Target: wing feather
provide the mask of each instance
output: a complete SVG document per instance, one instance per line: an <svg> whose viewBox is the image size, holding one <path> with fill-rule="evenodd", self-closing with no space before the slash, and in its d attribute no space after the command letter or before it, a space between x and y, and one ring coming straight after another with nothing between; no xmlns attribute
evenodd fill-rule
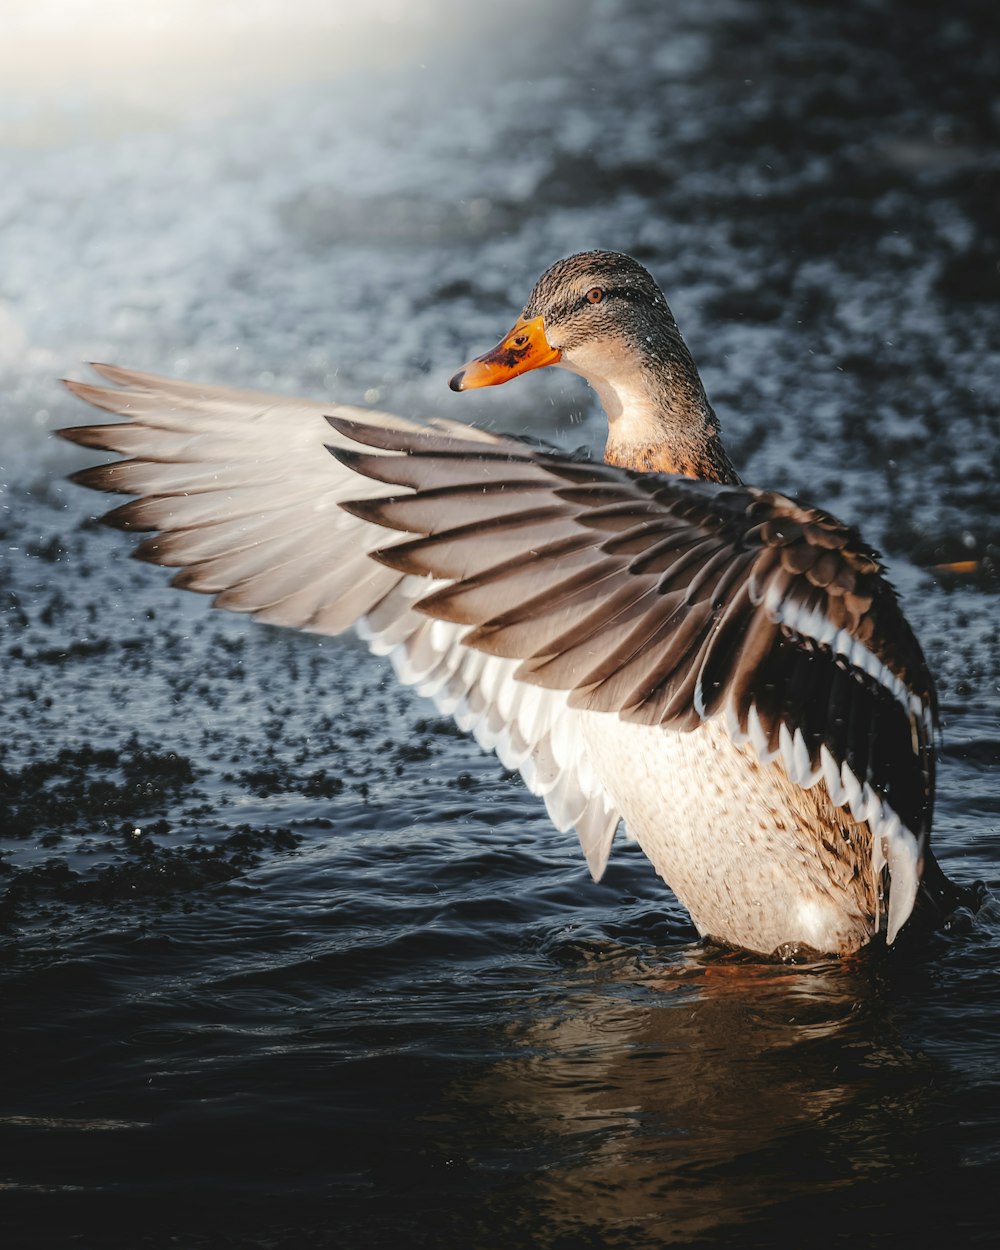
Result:
<svg viewBox="0 0 1000 1250"><path fill-rule="evenodd" d="M418 538L376 552L388 565L443 579L447 584L417 604L418 610L472 625L465 643L520 661L517 679L568 693L571 707L685 731L724 711L735 733L758 743L764 759L781 753L790 771L810 785L824 775L823 750L876 795L894 794L903 823L922 839L929 829L933 791L932 737L937 705L927 666L875 555L853 530L822 512L775 493L596 466L535 449L505 447L484 464L481 454L454 438L446 442L406 435L397 458L385 455L394 438L330 418L341 434L382 452L377 463L358 453L336 453L357 471L408 486L418 499L441 485L448 489L450 534L429 533L422 519ZM522 529L511 507L474 562L464 565L461 554L474 541L483 499L499 490L503 472L511 482L529 482ZM408 517L412 497L402 497L392 508L392 526L418 532ZM549 476L550 496L569 510L548 512L539 503L538 472ZM380 523L382 507L377 499L366 506L366 517Z"/></svg>
<svg viewBox="0 0 1000 1250"><path fill-rule="evenodd" d="M579 547L586 563L589 541L572 520L573 507L553 496L549 477L527 460L519 477L509 473L511 455L520 455L522 444L444 420L427 427L387 414L179 382L101 364L95 369L112 387L67 383L80 399L127 420L60 431L68 440L127 458L76 473L75 480L94 489L137 496L104 518L123 529L150 533L135 553L145 560L178 569L175 585L215 595L215 605L249 613L269 622L334 634L354 626L375 653L388 656L401 679L429 697L511 768L518 768L561 830L580 822L580 837L591 873L601 877L620 816L599 779L580 728L580 713L569 707L564 691L544 691L515 679L518 662L468 647L468 625L431 618L414 609L415 602L447 584L422 574L420 544L411 533L439 536L438 557L446 553L462 574L501 564L510 546L509 533L545 523L553 560ZM467 456L470 446L484 459L477 478L482 507L471 529L463 526L468 473L459 465L454 489L444 480L427 496L411 497L405 527L395 524L400 482L391 489L329 456L328 446L350 449L373 471L381 459L398 458L396 440L404 435L405 445ZM404 528L405 572L369 558L368 553ZM324 413L370 432L365 450L330 427ZM384 497L384 512L376 522L366 511L372 496ZM515 571L531 580L531 567Z"/></svg>

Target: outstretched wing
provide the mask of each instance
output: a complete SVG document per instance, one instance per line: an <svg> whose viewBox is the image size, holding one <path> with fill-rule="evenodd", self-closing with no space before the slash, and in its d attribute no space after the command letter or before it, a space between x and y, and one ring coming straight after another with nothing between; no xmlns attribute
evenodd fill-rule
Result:
<svg viewBox="0 0 1000 1250"><path fill-rule="evenodd" d="M395 535L338 507L344 500L387 493L387 488L335 462L326 445L337 440L323 414L333 414L386 431L415 431L423 427L389 414L175 381L107 365L93 366L113 387L66 382L75 396L128 420L60 430L61 436L81 445L118 453L124 459L78 472L73 480L95 489L139 496L108 513L107 522L130 531L154 532L134 553L143 560L179 568L174 585L215 595L215 605L249 613L265 621L333 635L353 625L376 653L389 656L400 678L431 698L508 767L519 771L562 831L575 826L595 879L602 875L620 817L598 777L580 729L581 717L561 690L541 690L513 679L518 662L496 658L465 646L466 627L433 620L413 610L413 602L428 592L427 579L406 576L368 558L367 552ZM462 425L464 445L517 448L517 444Z"/></svg>
<svg viewBox="0 0 1000 1250"><path fill-rule="evenodd" d="M876 864L884 846L897 886L891 934L909 912L932 815L936 700L926 663L876 555L849 526L773 492L628 471L543 451L508 446L482 447L437 433L389 431L330 418L340 435L380 453L333 449L339 462L371 479L405 488L406 494L345 503L354 516L417 536L379 549L373 556L389 568L445 583L415 604L422 613L469 628L464 644L517 663L516 680L568 692L570 707L683 731L722 715L734 741L750 741L763 762L779 757L792 780L805 788L824 781L832 801L873 826Z"/></svg>
<svg viewBox="0 0 1000 1250"><path fill-rule="evenodd" d="M137 549L140 557L180 568L175 584L217 595L215 603L275 622L333 634L354 623L375 651L391 655L401 678L432 697L544 797L558 827L576 826L595 877L602 872L619 817L586 747L581 718L598 712L685 732L718 714L736 741L749 741L763 762L779 757L790 778L806 788L822 781L834 802L870 824L893 870L890 933L908 913L932 813L935 697L925 662L876 556L853 531L828 515L771 492L629 471L552 453L451 422L421 426L389 415L192 385L99 366L118 389L69 383L76 395L130 420L61 432L76 442L117 452L127 458L77 475L84 485L139 495L107 518L126 529L160 531Z"/></svg>

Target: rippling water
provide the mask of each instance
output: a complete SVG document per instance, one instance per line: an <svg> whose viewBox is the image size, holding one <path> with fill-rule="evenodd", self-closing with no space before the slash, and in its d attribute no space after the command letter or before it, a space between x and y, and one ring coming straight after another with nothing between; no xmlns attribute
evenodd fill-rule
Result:
<svg viewBox="0 0 1000 1250"><path fill-rule="evenodd" d="M38 29L5 41L0 107L0 417L4 457L2 737L0 1215L5 1245L454 1247L838 1244L993 1243L1000 1164L1000 996L996 901L932 939L841 963L777 968L705 947L635 847L619 845L601 885L521 786L350 640L304 638L217 613L127 556L128 540L92 524L102 501L62 483L81 457L45 432L87 418L53 382L84 358L534 430L572 445L600 439L592 400L572 377L539 374L492 393L455 397L444 387L451 370L506 329L538 272L558 255L596 245L634 252L662 279L747 480L796 492L856 521L884 550L940 683L944 729L935 847L949 875L997 888L1000 814L997 582L1000 69L989 4L856 3L834 12L761 0L512 5L476 26L463 6L379 4L369 24L317 4L248 30L205 17L199 42L170 25L154 43L124 28L49 72L32 68ZM975 569L956 581L927 570L961 558Z"/></svg>

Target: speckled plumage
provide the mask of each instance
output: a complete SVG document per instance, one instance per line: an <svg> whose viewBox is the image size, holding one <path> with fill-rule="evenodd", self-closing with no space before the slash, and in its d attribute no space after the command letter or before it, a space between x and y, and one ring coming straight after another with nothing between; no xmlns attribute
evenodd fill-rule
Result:
<svg viewBox="0 0 1000 1250"><path fill-rule="evenodd" d="M687 733L627 723L606 714L587 722L586 739L629 832L689 912L700 934L753 950L801 955L810 951L846 954L866 944L878 929L878 912L870 827L833 805L821 784L806 790L790 780L780 760L763 766L749 743L735 744L719 717Z"/></svg>

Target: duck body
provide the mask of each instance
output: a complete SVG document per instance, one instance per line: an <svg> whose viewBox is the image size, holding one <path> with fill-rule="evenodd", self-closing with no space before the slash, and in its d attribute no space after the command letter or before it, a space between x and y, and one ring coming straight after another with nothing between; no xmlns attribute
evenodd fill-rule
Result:
<svg viewBox="0 0 1000 1250"><path fill-rule="evenodd" d="M796 956L811 952L850 953L869 942L878 931L880 875L872 859L873 839L869 827L832 807L821 785L806 790L790 781L782 766L762 765L751 744L735 744L719 717L688 733L631 725L606 715L590 725L586 734L593 754L602 760L605 783L635 840L689 912L701 936L765 954ZM899 849L914 862L916 844ZM650 785L651 778L667 779L666 784ZM825 842L815 836L818 829L827 835Z"/></svg>
<svg viewBox="0 0 1000 1250"><path fill-rule="evenodd" d="M331 634L353 625L376 653L389 655L399 675L522 774L560 829L576 829L593 876L601 877L620 821L690 913L701 935L763 954L852 953L883 932L891 943L913 910L922 878L944 881L928 848L934 784L935 695L922 655L875 555L850 527L781 495L742 485L722 446L718 423L662 293L642 266L619 253L591 252L561 260L542 275L510 334L452 378L453 390L500 383L535 368L558 364L588 378L610 420L603 465L450 422L415 423L395 416L176 382L106 366L95 366L114 387L68 383L76 394L129 420L62 431L71 440L126 457L76 476L85 485L139 496L109 515L122 528L155 531L136 554L180 569L174 584L216 595L216 603L273 622Z"/></svg>

